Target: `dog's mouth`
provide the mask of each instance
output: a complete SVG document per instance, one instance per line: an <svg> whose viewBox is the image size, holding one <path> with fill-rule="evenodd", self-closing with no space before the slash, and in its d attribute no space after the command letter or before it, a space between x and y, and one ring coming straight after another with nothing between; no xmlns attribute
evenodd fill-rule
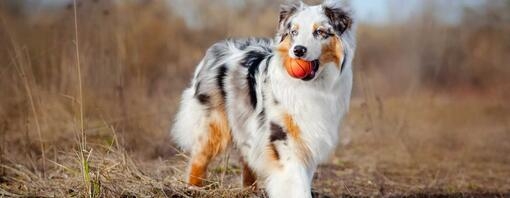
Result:
<svg viewBox="0 0 510 198"><path fill-rule="evenodd" d="M312 61L312 70L306 77L301 80L305 81L309 81L314 79L317 74L319 67L320 63L319 60L316 60Z"/></svg>

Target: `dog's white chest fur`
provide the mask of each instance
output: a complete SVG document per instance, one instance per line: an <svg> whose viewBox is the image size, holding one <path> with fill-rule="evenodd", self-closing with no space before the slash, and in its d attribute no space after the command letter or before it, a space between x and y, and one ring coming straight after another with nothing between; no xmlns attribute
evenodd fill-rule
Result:
<svg viewBox="0 0 510 198"><path fill-rule="evenodd" d="M322 81L311 82L289 81L286 76L285 71L277 67L271 68L269 73L271 81L270 87L274 98L279 101L281 108L277 108L277 111L285 111L292 116L295 122L301 130L301 135L313 154L313 162L320 163L327 159L337 144L339 133L338 133L340 122L348 109L352 84L352 72L346 69L340 76L335 72L329 72L326 70L335 70L334 65L331 64L326 67L319 77ZM311 86L310 83L316 83ZM280 114L283 112L279 112L275 114Z"/></svg>

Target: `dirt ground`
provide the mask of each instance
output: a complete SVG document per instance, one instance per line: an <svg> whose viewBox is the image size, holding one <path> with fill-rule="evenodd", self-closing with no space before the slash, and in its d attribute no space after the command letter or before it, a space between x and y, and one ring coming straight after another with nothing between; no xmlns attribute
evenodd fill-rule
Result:
<svg viewBox="0 0 510 198"><path fill-rule="evenodd" d="M320 166L314 180L313 189L317 197L510 197L510 132L508 126L510 119L509 108L504 101L496 100L483 103L476 99L450 98L428 95L408 99L394 98L355 99L352 103L352 109L342 129L342 144L328 163ZM244 197L254 195L248 191L240 189L240 168L235 150L225 153L210 167L209 184L205 189L188 189L181 179L185 168L186 155L171 148L163 157L148 159L135 153L125 151L113 144L92 145L87 152L91 176L89 189L84 184L77 152L67 151L57 151L47 165L48 169L43 176L35 167L38 162L26 162L22 165L4 158L1 170L0 196L40 196L44 197L63 196L85 196L90 188L92 195L107 197L143 197L148 196L166 197ZM264 193L258 192L258 195L264 197Z"/></svg>

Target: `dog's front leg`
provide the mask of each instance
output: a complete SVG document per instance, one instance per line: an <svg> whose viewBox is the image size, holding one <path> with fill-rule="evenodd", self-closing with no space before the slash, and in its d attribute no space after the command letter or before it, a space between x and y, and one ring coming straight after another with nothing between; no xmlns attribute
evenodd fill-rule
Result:
<svg viewBox="0 0 510 198"><path fill-rule="evenodd" d="M294 161L282 161L282 166L277 169L273 170L271 174L268 178L266 185L266 189L268 193L270 198L311 198L311 185L314 169L305 166L302 162Z"/></svg>

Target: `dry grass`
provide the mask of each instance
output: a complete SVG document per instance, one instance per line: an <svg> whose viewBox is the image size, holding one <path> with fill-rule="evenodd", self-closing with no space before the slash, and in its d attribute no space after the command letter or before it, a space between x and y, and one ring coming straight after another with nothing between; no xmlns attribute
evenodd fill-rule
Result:
<svg viewBox="0 0 510 198"><path fill-rule="evenodd" d="M15 12L3 2L0 6L0 196L81 197L248 197L251 193L239 188L240 169L235 150L217 160L211 168L209 186L204 189L188 189L181 179L186 157L169 143L168 130L182 90L188 83L195 65L210 44L227 36L271 36L276 25L276 2L267 2L264 7L252 2L249 7L236 10L197 2L198 9L208 21L199 29L189 28L183 19L169 12L160 1L116 4L111 1L79 0L77 4L31 17ZM507 7L496 5L495 1L478 11L466 10L466 15L460 24L442 24L426 11L407 22L383 26L360 24L354 96L351 111L342 130L342 145L330 162L320 168L313 186L319 195L340 196L406 196L501 197L510 196L510 159L507 154L510 150L509 66L510 39Z"/></svg>

